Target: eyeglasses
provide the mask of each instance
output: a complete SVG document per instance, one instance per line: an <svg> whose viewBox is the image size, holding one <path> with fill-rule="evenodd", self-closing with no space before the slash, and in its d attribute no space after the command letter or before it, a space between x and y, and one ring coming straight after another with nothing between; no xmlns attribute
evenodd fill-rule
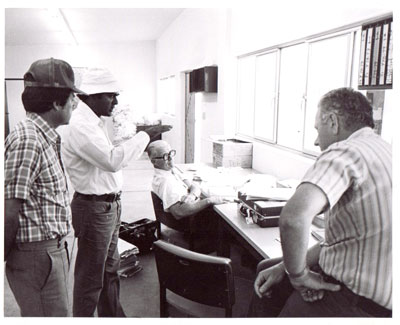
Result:
<svg viewBox="0 0 400 325"><path fill-rule="evenodd" d="M152 159L163 159L165 161L172 160L172 156L173 158L176 154L176 150L172 150L168 153L164 153L162 157L155 157Z"/></svg>

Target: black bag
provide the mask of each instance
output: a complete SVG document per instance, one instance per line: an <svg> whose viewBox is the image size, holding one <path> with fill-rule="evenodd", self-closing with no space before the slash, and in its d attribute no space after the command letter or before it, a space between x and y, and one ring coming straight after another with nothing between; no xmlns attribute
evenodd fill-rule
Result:
<svg viewBox="0 0 400 325"><path fill-rule="evenodd" d="M155 235L156 229L156 221L145 218L131 223L121 222L119 237L120 238L136 246L139 250L139 254L145 253L151 251L153 242L157 240Z"/></svg>

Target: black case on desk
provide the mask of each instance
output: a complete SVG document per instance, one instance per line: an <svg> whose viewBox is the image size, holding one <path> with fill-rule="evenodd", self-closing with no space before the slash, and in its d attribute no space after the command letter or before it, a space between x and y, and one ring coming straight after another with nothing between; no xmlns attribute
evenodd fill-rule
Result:
<svg viewBox="0 0 400 325"><path fill-rule="evenodd" d="M238 198L241 203L240 212L244 217L251 216L253 220L253 222L261 227L277 227L279 224L279 216L281 212L283 207L287 203L282 201L273 201L266 199L258 198L252 199L248 199L246 194L239 192L238 194ZM263 204L264 201L267 204Z"/></svg>

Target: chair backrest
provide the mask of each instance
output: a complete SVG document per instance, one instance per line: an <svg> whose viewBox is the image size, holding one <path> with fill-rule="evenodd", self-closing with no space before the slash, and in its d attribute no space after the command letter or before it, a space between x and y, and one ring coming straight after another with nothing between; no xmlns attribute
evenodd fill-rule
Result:
<svg viewBox="0 0 400 325"><path fill-rule="evenodd" d="M188 231L190 227L189 224L189 218L185 218L184 220L179 220L175 219L173 215L164 211L162 200L152 191L151 192L151 196L152 198L155 215L157 221L173 229L181 232Z"/></svg>
<svg viewBox="0 0 400 325"><path fill-rule="evenodd" d="M231 260L228 258L212 256L198 253L176 246L161 240L159 240L154 243L154 249L158 275L160 286L160 307L161 317L167 316L166 309L166 296L165 291L167 289L178 295L195 302L211 306L225 308L225 313L226 317L232 317L232 307L235 302L235 298L234 279L232 269Z"/></svg>

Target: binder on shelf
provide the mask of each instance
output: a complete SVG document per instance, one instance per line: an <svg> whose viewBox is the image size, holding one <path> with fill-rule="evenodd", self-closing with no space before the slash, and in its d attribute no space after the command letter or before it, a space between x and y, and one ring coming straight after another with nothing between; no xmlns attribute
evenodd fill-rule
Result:
<svg viewBox="0 0 400 325"><path fill-rule="evenodd" d="M385 85L385 80L387 64L387 49L388 44L389 24L387 23L383 25L382 30L382 36L381 51L379 75L379 85Z"/></svg>
<svg viewBox="0 0 400 325"><path fill-rule="evenodd" d="M364 77L365 60L366 44L366 39L367 29L363 29L362 31L361 40L360 59L359 70L359 74L358 85L361 86L363 85Z"/></svg>
<svg viewBox="0 0 400 325"><path fill-rule="evenodd" d="M388 53L387 66L386 81L386 85L390 85L392 84L393 72L393 32L392 23L390 24L389 33Z"/></svg>
<svg viewBox="0 0 400 325"><path fill-rule="evenodd" d="M381 25L377 25L375 28L374 33L374 39L373 46L372 57L370 61L372 62L371 73L371 85L377 85L378 72L380 59L379 55L380 53L381 29Z"/></svg>
<svg viewBox="0 0 400 325"><path fill-rule="evenodd" d="M367 31L366 51L365 58L364 80L364 85L368 86L369 84L370 86L370 80L371 62L371 58L372 44L374 39L373 36L374 27L369 27Z"/></svg>

